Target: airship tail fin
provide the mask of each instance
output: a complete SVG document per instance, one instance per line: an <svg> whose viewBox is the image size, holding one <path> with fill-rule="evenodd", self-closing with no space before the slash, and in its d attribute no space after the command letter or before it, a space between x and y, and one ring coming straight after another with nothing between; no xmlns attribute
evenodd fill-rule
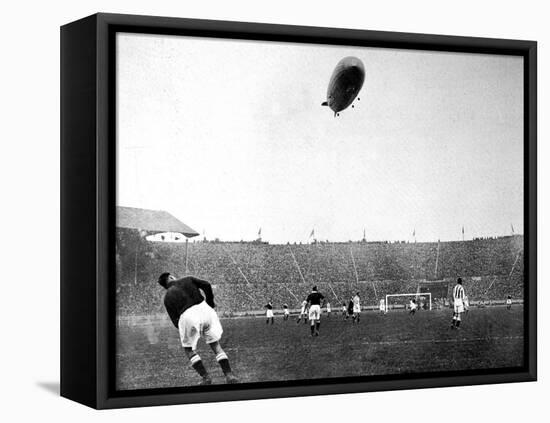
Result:
<svg viewBox="0 0 550 423"><path fill-rule="evenodd" d="M326 101L322 103L321 106L328 106L328 102Z"/></svg>

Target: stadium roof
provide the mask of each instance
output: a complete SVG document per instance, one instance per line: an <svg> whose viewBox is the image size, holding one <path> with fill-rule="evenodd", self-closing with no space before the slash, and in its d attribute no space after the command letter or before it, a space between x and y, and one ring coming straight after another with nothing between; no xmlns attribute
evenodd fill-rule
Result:
<svg viewBox="0 0 550 423"><path fill-rule="evenodd" d="M117 206L116 227L120 228L140 230L146 231L152 233L175 232L180 233L189 238L200 234L182 222L166 211L143 209L139 208L123 207Z"/></svg>

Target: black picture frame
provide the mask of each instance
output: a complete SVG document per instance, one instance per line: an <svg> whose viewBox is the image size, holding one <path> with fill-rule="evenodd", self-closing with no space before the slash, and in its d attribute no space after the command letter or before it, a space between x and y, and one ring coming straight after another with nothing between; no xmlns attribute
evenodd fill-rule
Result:
<svg viewBox="0 0 550 423"><path fill-rule="evenodd" d="M536 257L537 235L536 159L537 119L537 43L526 41L327 28L111 14L99 13L61 27L61 395L96 409L330 394L531 381L537 379L536 306L537 274ZM150 389L117 392L113 387L115 334L114 329L114 276L115 192L115 37L117 32L129 32L336 45L344 45L456 52L468 52L522 56L524 60L524 216L525 239L524 348L525 365L520 368L371 377L338 378L291 382L278 382L182 388Z"/></svg>

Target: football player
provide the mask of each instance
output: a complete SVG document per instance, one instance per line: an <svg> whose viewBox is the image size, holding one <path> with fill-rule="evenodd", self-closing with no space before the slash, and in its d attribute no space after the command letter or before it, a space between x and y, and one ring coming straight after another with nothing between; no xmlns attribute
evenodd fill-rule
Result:
<svg viewBox="0 0 550 423"><path fill-rule="evenodd" d="M166 291L164 298L164 305L173 324L179 330L182 346L192 366L202 378L201 385L210 385L212 381L200 357L196 351L198 341L202 337L216 355L216 360L220 366L226 378L226 383L237 383L237 378L233 375L227 355L219 344L223 331L219 318L215 310L214 296L209 282L190 276L177 279L170 273L166 272L160 275L158 282ZM205 293L205 299L199 290Z"/></svg>
<svg viewBox="0 0 550 423"><path fill-rule="evenodd" d="M274 322L274 317L273 310L273 306L271 301L270 301L263 307L266 308L266 324L269 324L271 320L271 323L273 326Z"/></svg>
<svg viewBox="0 0 550 423"><path fill-rule="evenodd" d="M307 324L307 304L308 306L307 300L303 300L301 304L301 310L299 316L297 320L297 323L300 323L302 318L304 319L304 323Z"/></svg>
<svg viewBox="0 0 550 423"><path fill-rule="evenodd" d="M320 321L321 313L321 304L324 299L323 294L319 293L316 286L314 286L311 293L307 296L307 303L309 307L309 318L310 322L311 336L319 336Z"/></svg>
<svg viewBox="0 0 550 423"><path fill-rule="evenodd" d="M361 310L360 299L359 292L357 292L355 296L352 298L353 306L353 323L359 323Z"/></svg>
<svg viewBox="0 0 550 423"><path fill-rule="evenodd" d="M464 311L464 302L465 293L464 289L462 285L462 280L460 277L457 279L457 283L453 289L453 315L451 329L459 329L461 321L461 316Z"/></svg>

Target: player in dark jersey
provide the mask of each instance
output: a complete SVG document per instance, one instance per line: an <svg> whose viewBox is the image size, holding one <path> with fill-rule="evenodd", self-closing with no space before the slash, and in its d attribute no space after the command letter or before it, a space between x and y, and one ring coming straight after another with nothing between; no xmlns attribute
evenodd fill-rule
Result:
<svg viewBox="0 0 550 423"><path fill-rule="evenodd" d="M342 304L342 315L344 320L348 319L348 309L344 301Z"/></svg>
<svg viewBox="0 0 550 423"><path fill-rule="evenodd" d="M306 300L309 307L309 315L311 334L313 336L319 336L320 321L321 311L321 304L324 299L323 295L317 291L317 287L314 286L311 293L308 296Z"/></svg>
<svg viewBox="0 0 550 423"><path fill-rule="evenodd" d="M353 298L354 297L350 298L347 308L347 313L346 320L349 316L353 316L354 314L354 310L353 312L354 306Z"/></svg>
<svg viewBox="0 0 550 423"><path fill-rule="evenodd" d="M273 306L271 301L270 301L263 307L267 309L266 312L266 324L269 324L271 320L271 323L273 326L274 322L274 317L273 310Z"/></svg>
<svg viewBox="0 0 550 423"><path fill-rule="evenodd" d="M160 275L158 282L166 291L164 298L164 305L173 324L179 330L182 346L192 366L202 378L201 385L208 385L212 383L207 371L196 351L198 341L202 336L216 355L216 359L226 378L226 383L237 383L237 379L232 373L228 358L219 343L223 330L217 314L214 310L215 306L213 292L209 282L191 276L187 276L177 280L174 276L166 272ZM200 292L204 292L205 298Z"/></svg>

